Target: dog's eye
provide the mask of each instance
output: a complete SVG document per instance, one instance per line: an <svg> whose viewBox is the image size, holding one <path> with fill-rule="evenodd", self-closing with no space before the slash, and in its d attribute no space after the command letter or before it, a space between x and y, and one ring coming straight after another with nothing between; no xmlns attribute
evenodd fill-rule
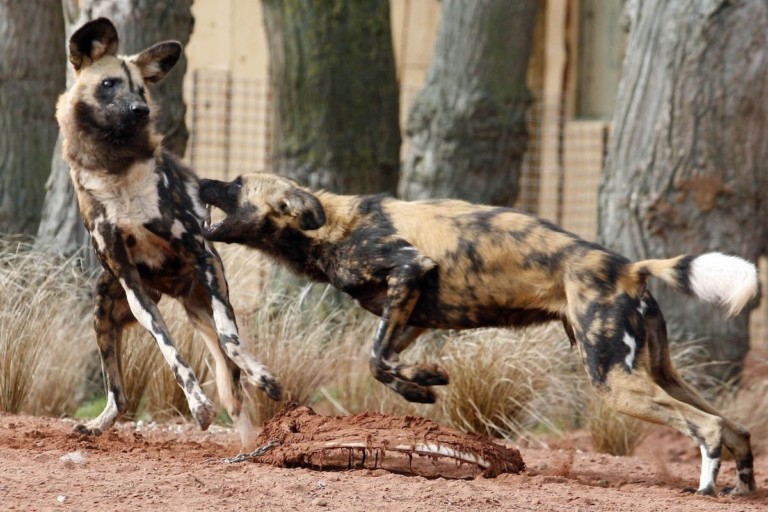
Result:
<svg viewBox="0 0 768 512"><path fill-rule="evenodd" d="M104 88L113 88L115 85L116 81L113 79L106 79L102 80L101 85Z"/></svg>

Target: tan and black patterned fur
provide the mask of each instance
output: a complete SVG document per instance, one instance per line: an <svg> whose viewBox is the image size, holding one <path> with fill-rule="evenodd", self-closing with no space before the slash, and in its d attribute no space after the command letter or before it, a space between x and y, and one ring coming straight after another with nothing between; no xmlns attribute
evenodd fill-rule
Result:
<svg viewBox="0 0 768 512"><path fill-rule="evenodd" d="M250 420L242 410L241 373L275 400L281 396L278 383L241 344L221 261L200 230L207 214L198 197L198 177L161 146L161 137L153 131L155 110L147 86L162 79L181 56L181 45L174 41L161 42L133 56L117 56L118 38L114 25L104 17L85 24L71 36L68 55L77 75L73 85L57 102L57 117L64 139L63 146L85 226L90 233L94 249L104 268L97 282L94 326L107 386L107 406L97 418L76 427L76 431L96 435L109 428L125 409L126 400L120 364L121 339L124 328L137 321L152 334L187 398L190 410L201 428L206 429L215 417L215 411L188 364L180 356L156 305L162 294L174 297L182 303L192 323L199 329L215 361L217 386L222 401L239 430L244 443L249 443L252 436Z"/></svg>
<svg viewBox="0 0 768 512"><path fill-rule="evenodd" d="M738 470L737 494L755 491L749 435L745 429L722 417L681 380L670 361L665 323L658 305L645 286L649 277L658 277L680 292L723 304L734 315L756 294L756 269L750 262L718 253L634 262L545 221L507 208L474 205L456 200L406 202L383 196L342 196L324 192L314 193L287 179L270 174L250 174L228 183L202 179L200 191L202 200L224 210L226 217L205 231L209 240L250 245L316 281L326 282L347 293L364 308L382 318L374 338L370 364L374 376L408 400L427 403L436 400L431 386L448 384L448 374L436 364L400 364L399 356L426 328L461 329L493 326L520 327L556 320L562 322L570 340L578 348L595 389L618 411L653 422L668 425L692 437L702 449L703 463L699 493L714 494L722 444L735 454Z"/></svg>

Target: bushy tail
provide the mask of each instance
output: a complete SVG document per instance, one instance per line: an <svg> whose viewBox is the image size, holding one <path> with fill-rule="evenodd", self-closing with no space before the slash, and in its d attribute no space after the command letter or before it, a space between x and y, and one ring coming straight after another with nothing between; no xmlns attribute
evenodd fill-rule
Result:
<svg viewBox="0 0 768 512"><path fill-rule="evenodd" d="M757 270L754 264L738 257L713 252L696 256L686 255L664 260L656 259L640 261L630 264L629 269L630 278L642 287L649 276L658 277L678 291L696 296L706 302L717 303L726 310L729 316L737 315L757 292L758 286Z"/></svg>

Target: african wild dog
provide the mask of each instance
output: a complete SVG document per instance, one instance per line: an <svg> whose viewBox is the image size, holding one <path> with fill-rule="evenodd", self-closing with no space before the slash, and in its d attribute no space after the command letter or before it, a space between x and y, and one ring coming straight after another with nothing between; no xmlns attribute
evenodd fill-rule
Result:
<svg viewBox="0 0 768 512"><path fill-rule="evenodd" d="M693 438L701 449L703 465L698 493L713 494L723 445L734 453L739 477L733 493L744 494L755 491L749 432L720 415L680 378L670 361L666 328L659 306L645 287L649 277L658 277L678 291L723 305L732 316L740 311L757 291L756 267L743 259L717 253L633 262L596 244L588 242L545 221L507 208L474 205L456 200L406 202L383 196L344 196L323 192L315 194L287 179L270 174L250 174L228 183L211 180L201 180L200 199L225 211L224 220L205 229L208 240L245 244L263 251L317 282L327 282L350 295L364 308L382 318L374 338L370 366L375 377L410 401L430 403L436 399L431 386L448 384L447 372L435 364L400 364L399 355L427 328L461 329L488 326L526 326L554 320L561 321L572 344L576 343L594 387L616 410L655 423L667 425Z"/></svg>
<svg viewBox="0 0 768 512"><path fill-rule="evenodd" d="M180 300L193 324L199 329L215 361L217 386L220 397L245 443L250 443L251 425L247 414L241 414L242 398L239 379L242 370L248 379L275 400L281 397L280 385L241 344L220 259L200 231L207 212L198 199L198 178L162 147L154 126L155 109L146 86L160 81L178 61L183 49L177 41L161 42L133 56L118 56L118 32L109 20L102 18L84 24L69 40L69 58L77 74L73 86L58 99L56 116L64 138L64 155L69 164L84 224L90 233L95 251L104 268L97 281L94 325L108 392L106 408L96 419L75 428L80 432L97 435L111 426L126 406L120 363L121 336L125 327L136 320L152 334L187 398L189 408L200 427L206 430L216 414L193 372L178 353L156 304L164 293Z"/></svg>

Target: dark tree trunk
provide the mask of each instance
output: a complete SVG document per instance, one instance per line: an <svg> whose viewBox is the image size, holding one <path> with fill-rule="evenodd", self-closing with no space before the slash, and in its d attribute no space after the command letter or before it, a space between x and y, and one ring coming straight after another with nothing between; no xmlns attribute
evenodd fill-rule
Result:
<svg viewBox="0 0 768 512"><path fill-rule="evenodd" d="M526 74L531 51L538 2L534 0L476 0L444 0L433 58L426 85L416 98L409 112L407 131L410 141L399 189L401 196L407 199L434 197L457 197L472 201L511 206L517 198L521 165L527 142L525 114L531 99L526 84Z"/></svg>
<svg viewBox="0 0 768 512"><path fill-rule="evenodd" d="M58 2L46 0L26 1L0 0L0 233L34 235L37 231L45 193L44 183L50 172L50 161L56 140L57 128L54 116L56 99L63 90L65 83L65 57L61 45L65 33L61 7Z"/></svg>
<svg viewBox="0 0 768 512"><path fill-rule="evenodd" d="M345 0L263 0L264 17L270 54L271 84L275 108L273 151L273 170L315 188L322 188L341 193L395 192L399 169L400 135L398 121L398 92L391 38L389 2L384 0L349 1Z"/></svg>
<svg viewBox="0 0 768 512"><path fill-rule="evenodd" d="M766 237L765 191L768 174L768 146L764 137L768 130L768 5L761 0L719 1L682 0L673 2L660 1L630 2L625 13L630 31L608 156L601 183L599 210L599 232L602 242L634 260L716 250L742 256L754 261L764 252ZM680 296L661 285L652 289L664 310L672 340L705 342L707 360L723 362L709 368L708 373L719 378L737 377L749 346L748 313L729 320L710 306Z"/></svg>
<svg viewBox="0 0 768 512"><path fill-rule="evenodd" d="M63 0L67 35L58 42L61 63L66 63L66 41L73 31L89 20L102 16L110 18L117 28L120 40L120 54L133 54L161 40L176 39L186 46L192 31L191 0ZM70 253L87 244L88 237L82 225L77 207L75 194L70 182L69 169L62 157L59 140L51 165L51 173L48 181L42 220L38 232L38 242L53 247L62 252ZM158 131L164 135L164 146L179 156L183 156L188 136L184 118L186 109L182 93L182 84L186 67L186 59L183 55L179 62L163 81L152 89L153 100L159 108L157 119ZM71 66L67 65L68 85L73 78Z"/></svg>

